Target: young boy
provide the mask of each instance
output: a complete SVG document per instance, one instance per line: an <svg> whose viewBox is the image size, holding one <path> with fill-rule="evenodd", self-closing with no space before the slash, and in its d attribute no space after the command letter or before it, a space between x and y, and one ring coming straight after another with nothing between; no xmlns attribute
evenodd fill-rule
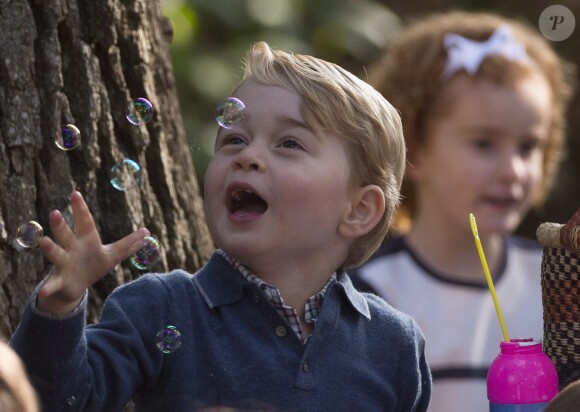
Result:
<svg viewBox="0 0 580 412"><path fill-rule="evenodd" d="M168 274L148 274L114 291L106 302L99 323L83 328L86 289L137 248L148 230L141 229L111 245L102 245L89 211L79 192L71 195L76 235L65 223L59 212L51 213L51 226L59 245L44 237L39 246L55 268L34 294L11 343L25 361L41 395L45 410L120 411L131 397L140 411L188 411L218 407L252 410L350 410L425 411L430 397L430 375L424 356L424 340L415 322L374 296L356 292L343 269L361 264L381 243L398 200L405 159L400 119L395 110L378 92L338 66L312 57L271 50L266 43L257 43L248 53L244 78L233 95L245 104L243 121L218 131L214 155L205 177L205 209L210 230L219 249L199 272L193 275L177 269ZM165 330L160 342L156 342L159 332Z"/></svg>

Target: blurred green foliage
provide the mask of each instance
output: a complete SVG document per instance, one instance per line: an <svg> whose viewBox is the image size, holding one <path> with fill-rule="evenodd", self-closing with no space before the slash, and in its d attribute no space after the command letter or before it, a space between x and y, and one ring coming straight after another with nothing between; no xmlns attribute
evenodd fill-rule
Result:
<svg viewBox="0 0 580 412"><path fill-rule="evenodd" d="M214 114L216 104L229 95L241 76L241 61L249 47L257 41L265 40L273 47L293 52L310 54L338 64L364 78L365 65L377 57L402 23L385 5L367 0L161 0L163 11L173 25L173 39L170 48L184 123L200 184L213 149L213 143L217 129Z"/></svg>

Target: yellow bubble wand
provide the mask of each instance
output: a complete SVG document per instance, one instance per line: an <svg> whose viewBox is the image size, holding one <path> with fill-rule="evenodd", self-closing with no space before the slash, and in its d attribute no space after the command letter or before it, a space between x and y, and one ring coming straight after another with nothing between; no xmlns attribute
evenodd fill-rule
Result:
<svg viewBox="0 0 580 412"><path fill-rule="evenodd" d="M488 266L485 256L478 233L475 217L472 212L470 215L470 221L471 227L475 240L476 245L489 289L491 294L498 318L502 330L504 341L510 342L507 330L497 296L495 290Z"/></svg>

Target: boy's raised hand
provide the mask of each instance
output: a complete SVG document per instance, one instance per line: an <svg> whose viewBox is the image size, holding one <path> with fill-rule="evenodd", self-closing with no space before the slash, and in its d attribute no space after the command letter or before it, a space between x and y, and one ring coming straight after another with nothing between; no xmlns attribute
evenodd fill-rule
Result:
<svg viewBox="0 0 580 412"><path fill-rule="evenodd" d="M111 244L103 245L92 216L81 194L75 191L71 195L70 199L72 208L75 232L69 227L59 211L53 211L50 215L50 225L57 243L45 236L39 242L40 249L49 261L54 265L46 281L39 291L37 305L40 310L54 314L65 314L71 312L79 303L83 296L86 289L107 274L114 266L134 253L144 245L143 241L144 237L149 236L149 231L144 228L139 229L131 234Z"/></svg>

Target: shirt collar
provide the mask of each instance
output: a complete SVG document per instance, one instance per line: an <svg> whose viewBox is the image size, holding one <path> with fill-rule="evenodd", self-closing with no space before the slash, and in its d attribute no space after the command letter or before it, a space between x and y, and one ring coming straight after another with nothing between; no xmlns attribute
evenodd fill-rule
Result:
<svg viewBox="0 0 580 412"><path fill-rule="evenodd" d="M233 303L241 299L245 293L245 288L248 283L244 277L240 276L240 272L225 258L225 252L219 250L213 254L207 264L198 271L194 277L193 281L198 287L207 305L211 308L217 307ZM356 290L346 272L341 271L337 273L337 279L334 286L342 290L347 300L355 310L365 317L370 319L370 313L367 301L361 293Z"/></svg>
<svg viewBox="0 0 580 412"><path fill-rule="evenodd" d="M254 284L263 290L270 291L270 292L266 294L270 301L276 305L281 303L282 298L278 289L274 286L267 283L255 275L251 270L241 263L228 255L222 250L215 251L222 256L249 282ZM319 291L308 299L309 302L318 296L324 298L327 290L332 283L337 280L337 275L335 271L330 277L320 291ZM272 294L278 295L274 298Z"/></svg>

